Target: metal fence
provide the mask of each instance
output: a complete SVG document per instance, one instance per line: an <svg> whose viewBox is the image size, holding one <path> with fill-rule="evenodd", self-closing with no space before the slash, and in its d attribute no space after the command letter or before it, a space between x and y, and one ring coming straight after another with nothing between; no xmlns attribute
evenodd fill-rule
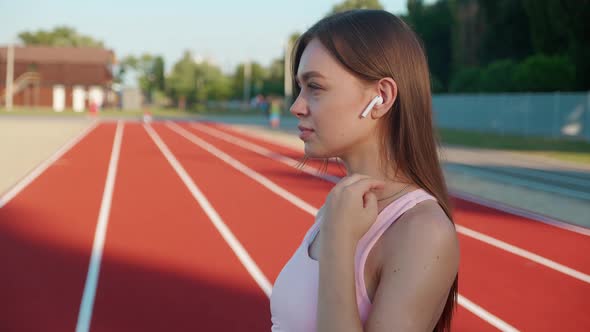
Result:
<svg viewBox="0 0 590 332"><path fill-rule="evenodd" d="M433 96L433 108L436 124L440 128L459 129L506 134L514 134L528 136L538 136L556 138L574 138L590 141L590 91L588 92L566 93L561 92L549 93L499 94L472 94L468 95L454 94L441 94Z"/></svg>

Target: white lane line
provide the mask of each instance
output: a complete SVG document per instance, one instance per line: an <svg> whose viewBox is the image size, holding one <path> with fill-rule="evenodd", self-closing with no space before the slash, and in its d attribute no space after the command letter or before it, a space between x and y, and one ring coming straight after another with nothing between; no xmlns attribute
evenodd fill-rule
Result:
<svg viewBox="0 0 590 332"><path fill-rule="evenodd" d="M490 313L481 307L459 294L457 300L458 303L468 310L492 325L500 330L504 332L515 332L519 331L519 330L508 324L496 316Z"/></svg>
<svg viewBox="0 0 590 332"><path fill-rule="evenodd" d="M449 189L449 193L453 196L481 205L534 220L543 223L559 228L586 236L590 236L590 229L580 226L572 224L544 215L533 212L528 210L475 196L464 192ZM294 147L283 143L279 141L271 141L267 138L248 131L244 131L225 125L221 125L233 131L237 131L241 134L254 138L260 139L276 145L280 145L291 150L296 150ZM194 128L204 131L209 130L215 130L222 134L226 134L223 132L204 125L193 125ZM234 139L241 140L240 138L236 138Z"/></svg>
<svg viewBox="0 0 590 332"><path fill-rule="evenodd" d="M203 125L192 124L191 127L228 142L267 157L271 158L288 166L296 168L299 162L293 159L270 150L255 144L213 128ZM340 177L328 174L320 174L317 169L308 165L304 165L300 170L306 173L323 179L330 182L337 183L340 179Z"/></svg>
<svg viewBox="0 0 590 332"><path fill-rule="evenodd" d="M185 129L172 122L167 122L168 127L188 140L222 160L234 168L263 185L274 193L283 197L299 208L313 215L317 214L317 209L295 195L286 190L260 174L241 163L222 151L191 133Z"/></svg>
<svg viewBox="0 0 590 332"><path fill-rule="evenodd" d="M470 237L506 251L534 262L582 281L590 284L590 275L586 274L541 256L515 246L489 236L456 224L457 231L466 236Z"/></svg>
<svg viewBox="0 0 590 332"><path fill-rule="evenodd" d="M466 227L456 224L456 230L460 233L500 249L511 253L572 277L590 284L590 275L584 273L551 260L539 255L497 239L470 229ZM214 136L236 145L275 160L294 167L295 160L270 151L253 143L247 142L241 139L215 129L201 125L194 125L193 123L192 127L207 133L211 133L218 132ZM336 183L340 178L335 177L331 178L323 177L323 179ZM305 173L317 176L317 172L310 171Z"/></svg>
<svg viewBox="0 0 590 332"><path fill-rule="evenodd" d="M170 150L150 125L144 123L144 128L170 164L187 187L194 198L202 208L218 231L230 247L237 257L259 286L263 290L267 297L271 297L272 285L240 242L227 226L214 208Z"/></svg>
<svg viewBox="0 0 590 332"><path fill-rule="evenodd" d="M213 146L177 125L169 122L168 126L179 134L200 147L205 149L218 158L221 159L247 176L253 179L265 187L294 205L314 216L318 213L318 209L310 205L276 184L267 178L254 171ZM462 296L458 303L482 319L494 326L502 330L511 331L518 331L515 328ZM304 202L306 207L299 205L299 202ZM292 200L293 195L299 200ZM235 165L241 165L238 167Z"/></svg>
<svg viewBox="0 0 590 332"><path fill-rule="evenodd" d="M38 177L57 160L61 157L97 127L99 121L95 121L76 136L70 140L48 158L36 167L8 191L0 197L0 208L2 208L18 194Z"/></svg>
<svg viewBox="0 0 590 332"><path fill-rule="evenodd" d="M120 152L124 126L122 122L118 121L109 164L108 171L95 233L90 261L79 311L76 329L76 332L85 332L89 331L100 270L100 267L106 235L116 176Z"/></svg>

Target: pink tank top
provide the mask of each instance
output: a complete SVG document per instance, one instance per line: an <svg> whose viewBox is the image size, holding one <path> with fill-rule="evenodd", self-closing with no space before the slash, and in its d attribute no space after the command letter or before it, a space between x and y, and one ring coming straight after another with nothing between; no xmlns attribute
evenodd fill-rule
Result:
<svg viewBox="0 0 590 332"><path fill-rule="evenodd" d="M306 233L301 244L279 274L274 284L270 299L272 332L311 332L316 331L316 320L317 298L319 279L319 262L309 257L309 248L318 231L323 211L323 206L318 212L314 223ZM436 198L422 189L417 189L402 196L384 208L379 214L375 222L359 241L356 248L355 263L356 301L363 325L368 317L372 304L368 296L364 278L364 268L366 260L371 249L387 228L391 225L404 213L420 202L431 199L436 201Z"/></svg>

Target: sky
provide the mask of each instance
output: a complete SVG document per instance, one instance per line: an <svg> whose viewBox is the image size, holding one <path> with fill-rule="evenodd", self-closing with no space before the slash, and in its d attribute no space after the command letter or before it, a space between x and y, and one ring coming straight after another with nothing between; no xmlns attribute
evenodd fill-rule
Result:
<svg viewBox="0 0 590 332"><path fill-rule="evenodd" d="M146 52L163 56L168 69L180 59L185 50L190 50L193 54L209 58L227 73L231 73L240 62L255 61L266 66L274 59L282 56L285 42L291 33L304 31L330 11L333 5L342 1L338 0L176 0L155 1L151 0L104 0L100 1L44 0L0 0L0 45L18 42L18 33L24 31L50 30L59 25L71 26L80 33L102 41L120 59L127 55L139 55ZM406 0L380 0L385 9L395 14L406 13Z"/></svg>

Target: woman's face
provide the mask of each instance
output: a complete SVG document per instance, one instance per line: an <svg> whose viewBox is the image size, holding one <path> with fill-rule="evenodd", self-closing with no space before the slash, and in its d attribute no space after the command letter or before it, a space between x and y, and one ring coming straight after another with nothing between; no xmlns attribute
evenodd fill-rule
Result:
<svg viewBox="0 0 590 332"><path fill-rule="evenodd" d="M305 143L305 152L308 157L315 158L341 157L346 154L353 153L355 148L368 140L374 133L375 121L371 121L370 116L364 119L359 116L376 94L370 90L368 86L349 72L334 58L318 39L313 39L305 48L300 60L296 78L301 90L290 110L299 120L300 137Z"/></svg>

